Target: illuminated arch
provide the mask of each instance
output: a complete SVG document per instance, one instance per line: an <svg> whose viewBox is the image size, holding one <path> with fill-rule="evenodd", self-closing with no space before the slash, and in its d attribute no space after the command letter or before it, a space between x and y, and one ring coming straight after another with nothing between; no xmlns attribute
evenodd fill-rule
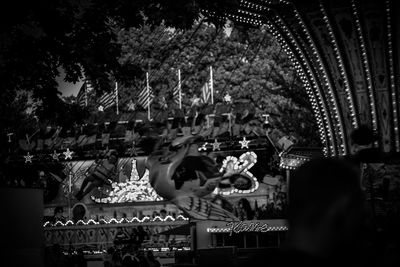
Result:
<svg viewBox="0 0 400 267"><path fill-rule="evenodd" d="M314 0L240 0L239 10L226 15L226 17L239 23L257 26L265 24L288 54L308 93L319 129L320 138L325 148L325 154L331 156L339 156L353 153L350 136L351 132L360 125L367 125L376 132L379 138L376 144L380 152L392 154L400 152L399 119L400 51L400 17L394 15L400 12L400 2L393 0L371 0L367 1L355 0L340 1Z"/></svg>

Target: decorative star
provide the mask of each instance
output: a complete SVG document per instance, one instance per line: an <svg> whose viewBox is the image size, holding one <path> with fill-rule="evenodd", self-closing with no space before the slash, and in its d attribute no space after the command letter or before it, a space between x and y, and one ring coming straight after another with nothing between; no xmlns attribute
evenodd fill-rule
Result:
<svg viewBox="0 0 400 267"><path fill-rule="evenodd" d="M202 99L195 94L191 99L191 107L196 106L200 106L202 103Z"/></svg>
<svg viewBox="0 0 400 267"><path fill-rule="evenodd" d="M218 142L216 138L213 144L213 151L220 150L220 145L222 144Z"/></svg>
<svg viewBox="0 0 400 267"><path fill-rule="evenodd" d="M248 145L250 142L251 141L247 141L245 136L244 138L243 136L243 140L238 142L241 144L241 148L249 148Z"/></svg>
<svg viewBox="0 0 400 267"><path fill-rule="evenodd" d="M204 150L205 152L207 149L207 147L206 147L208 144L208 142L206 142L202 145L203 146L198 149L200 151Z"/></svg>
<svg viewBox="0 0 400 267"><path fill-rule="evenodd" d="M53 154L51 155L53 159L58 161L59 159L59 155L61 154L56 152L58 151L54 150Z"/></svg>
<svg viewBox="0 0 400 267"><path fill-rule="evenodd" d="M135 111L136 110L136 106L134 102L131 100L130 101L128 104L128 111Z"/></svg>
<svg viewBox="0 0 400 267"><path fill-rule="evenodd" d="M226 95L224 97L224 101L228 103L231 103L232 101L232 97L228 94L230 93L226 93Z"/></svg>
<svg viewBox="0 0 400 267"><path fill-rule="evenodd" d="M30 155L29 151L25 157L24 155L25 161L25 163L29 163L27 162L32 163L32 159L33 157L34 156Z"/></svg>
<svg viewBox="0 0 400 267"><path fill-rule="evenodd" d="M72 155L74 152L69 150L69 148L66 148L68 149L64 152L63 153L65 157L65 159L72 159Z"/></svg>
<svg viewBox="0 0 400 267"><path fill-rule="evenodd" d="M104 110L104 108L101 104L98 108L98 112L99 111L103 112Z"/></svg>

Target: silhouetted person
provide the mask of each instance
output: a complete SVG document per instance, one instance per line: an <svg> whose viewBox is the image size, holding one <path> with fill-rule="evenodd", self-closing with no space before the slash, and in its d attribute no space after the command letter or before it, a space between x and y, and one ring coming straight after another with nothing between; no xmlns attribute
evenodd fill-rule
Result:
<svg viewBox="0 0 400 267"><path fill-rule="evenodd" d="M241 198L238 202L235 211L235 216L239 218L241 220L252 220L254 216L254 213L250 205L249 201L245 198Z"/></svg>
<svg viewBox="0 0 400 267"><path fill-rule="evenodd" d="M112 247L110 247L107 249L107 253L103 254L103 263L104 267L113 267L112 258L115 251L116 250Z"/></svg>
<svg viewBox="0 0 400 267"><path fill-rule="evenodd" d="M139 225L137 229L138 230L137 234L137 238L138 244L140 247L143 242L148 236L147 232L145 231L141 225Z"/></svg>
<svg viewBox="0 0 400 267"><path fill-rule="evenodd" d="M79 267L87 267L87 263L85 257L84 258L84 253L82 248L78 248L80 249L77 249L77 255L75 257L74 262L74 266Z"/></svg>
<svg viewBox="0 0 400 267"><path fill-rule="evenodd" d="M142 267L149 267L149 264L143 250L139 250L137 253L137 257L139 261L139 266Z"/></svg>
<svg viewBox="0 0 400 267"><path fill-rule="evenodd" d="M382 156L379 152L379 150L375 147L375 143L378 139L377 134L368 126L363 124L357 128L352 131L350 136L351 138L351 143L354 155L358 161L363 162L375 162L380 161Z"/></svg>
<svg viewBox="0 0 400 267"><path fill-rule="evenodd" d="M65 223L66 219L63 215L63 207L61 206L57 206L54 210L54 222L60 221L64 223Z"/></svg>
<svg viewBox="0 0 400 267"><path fill-rule="evenodd" d="M289 231L285 244L281 247L278 266L356 266L360 265L360 256L363 243L361 236L364 212L363 205L363 197L357 172L349 163L339 159L320 158L312 160L299 167L292 175L289 186L289 205L288 209Z"/></svg>
<svg viewBox="0 0 400 267"><path fill-rule="evenodd" d="M159 261L155 258L153 252L150 250L148 250L147 253L147 258L148 266L151 267L160 267L161 265Z"/></svg>
<svg viewBox="0 0 400 267"><path fill-rule="evenodd" d="M63 253L61 248L59 244L53 244L51 247L47 248L46 247L45 261L45 265L43 266L50 267L66 267L67 265L67 259Z"/></svg>

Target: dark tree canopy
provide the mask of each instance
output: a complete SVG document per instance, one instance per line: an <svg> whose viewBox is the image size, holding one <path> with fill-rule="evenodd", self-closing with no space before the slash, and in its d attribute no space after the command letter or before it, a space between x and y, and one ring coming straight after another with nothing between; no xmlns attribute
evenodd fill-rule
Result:
<svg viewBox="0 0 400 267"><path fill-rule="evenodd" d="M188 29L193 25L194 21L199 19L201 10L206 9L215 11L217 15L237 8L237 1L227 0L200 0L196 1L176 0L139 0L135 1L117 0L50 0L28 1L15 0L10 2L0 10L0 76L2 87L0 91L0 123L2 127L2 135L15 128L14 123L23 119L25 115L20 96L22 91L40 103L39 113L47 119L56 120L65 113L64 104L57 89L56 77L60 74L60 68L65 70L65 80L69 82L76 82L81 79L86 78L90 79L98 94L110 90L109 81L123 79L128 74L134 76L143 74L139 68L133 64L122 65L118 63L121 53L121 44L117 42L119 30L133 27L139 28L145 23L152 26L158 25L162 22L167 26L179 29Z"/></svg>
<svg viewBox="0 0 400 267"><path fill-rule="evenodd" d="M190 28L195 20L199 18L201 9L212 9L218 12L222 13L236 6L236 1L225 0L213 1L208 0L196 1L177 0L171 1L162 1L146 0L132 1L116 0L112 1L102 0L97 1L85 0L58 0L20 1L16 0L10 2L7 8L2 8L0 27L1 40L0 73L3 87L7 93L13 95L15 91L22 90L32 92L35 98L42 100L46 110L55 111L53 107L59 104L56 79L59 74L60 67L64 69L66 73L65 81L75 82L84 77L89 78L97 90L109 90L108 82L112 79L117 78L125 72L118 62L122 47L117 43L117 36L118 30L132 27L140 27L145 22L150 25L158 25L163 21L166 26L183 29ZM129 74L135 75L130 65Z"/></svg>
<svg viewBox="0 0 400 267"><path fill-rule="evenodd" d="M277 126L288 132L307 129L300 125L293 125L292 121L295 116L298 123L311 121L310 108L305 94L287 62L287 57L279 54L279 46L265 31L236 25L231 37L227 38L223 27L226 21L219 19L225 13L238 8L238 1L226 0L200 0L196 1L178 0L141 0L137 1L115 0L57 0L21 1L15 0L0 12L0 76L2 83L0 94L0 120L2 136L20 129L34 128L38 121L43 126L50 123L67 127L84 121L87 115L96 111L96 105L92 103L84 111L71 99L61 99L56 80L62 68L65 72L65 81L74 82L88 78L95 89L92 93L98 96L113 89L112 83L116 80L121 84L121 104L132 99L143 86L144 73L151 68L151 82L157 95L165 95L168 100L171 89L176 83L176 69L180 68L184 74L183 88L186 104L190 105L190 97L204 82L208 74L207 67L213 64L216 93L220 100L227 91L236 99L247 98L256 101L256 108L274 114L281 113L286 115L276 121ZM212 18L201 16L203 10L211 10L216 15ZM300 116L299 110L303 110L306 118ZM28 107L34 112L26 114ZM7 138L2 138L0 142L6 142Z"/></svg>

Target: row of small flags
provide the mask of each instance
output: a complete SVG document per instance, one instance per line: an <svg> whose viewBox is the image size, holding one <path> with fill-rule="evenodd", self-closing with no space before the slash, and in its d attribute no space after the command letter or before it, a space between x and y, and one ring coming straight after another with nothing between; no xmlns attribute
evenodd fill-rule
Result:
<svg viewBox="0 0 400 267"><path fill-rule="evenodd" d="M148 118L151 118L150 110L150 106L155 96L153 91L149 84L149 75L150 74L146 73L146 87L141 90L138 96L138 104L144 108L148 109ZM116 105L117 110L117 114L119 113L118 94L118 84L116 81L114 92L106 93L99 98L98 103L101 111ZM214 94L213 83L213 73L211 65L210 68L210 73L208 79L202 87L201 89L202 95L202 102L214 104L214 99L213 92ZM83 84L79 91L77 95L77 103L81 106L88 106L88 94L93 88L89 81L86 80ZM178 84L174 87L173 92L173 99L176 104L182 109L182 101L181 78L180 68L177 73L178 79ZM166 109L166 101L164 97L162 97L160 103L162 108Z"/></svg>
<svg viewBox="0 0 400 267"><path fill-rule="evenodd" d="M65 137L65 138L57 136L56 134L50 138L44 139L39 138L34 140L30 140L22 139L18 140L19 147L23 150L27 151L34 150L39 151L45 149L56 149L64 147L81 147L94 144L101 140L101 145L108 145L111 139L110 133L102 133L100 137L98 134L86 135L81 135L77 137ZM125 136L119 137L118 139L128 143L130 143L137 138L138 133L137 133L132 130L125 130Z"/></svg>

